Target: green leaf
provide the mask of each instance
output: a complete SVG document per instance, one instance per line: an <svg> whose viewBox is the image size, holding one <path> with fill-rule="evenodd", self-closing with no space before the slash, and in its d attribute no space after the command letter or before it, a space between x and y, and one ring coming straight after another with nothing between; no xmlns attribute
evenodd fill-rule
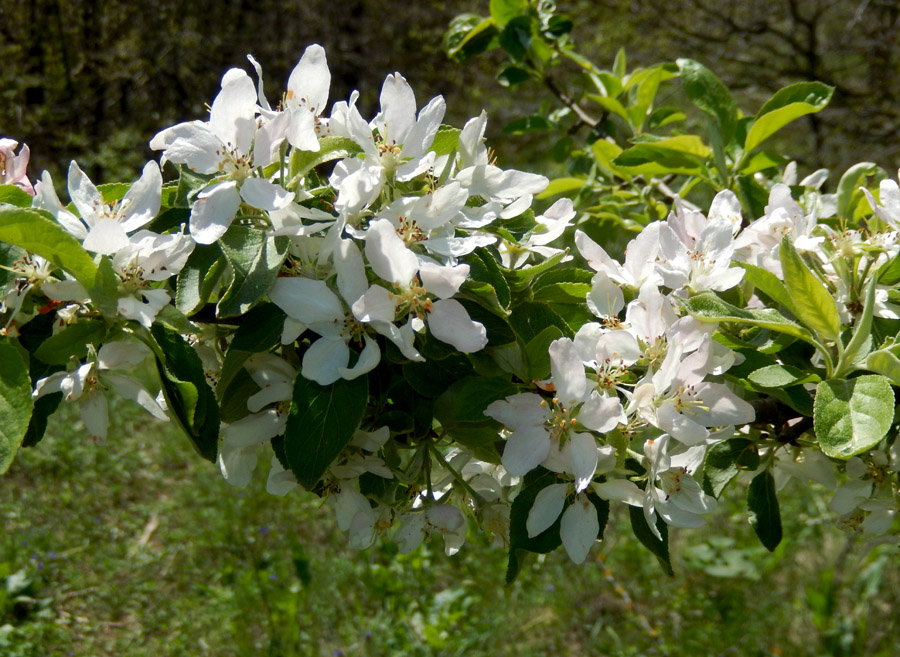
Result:
<svg viewBox="0 0 900 657"><path fill-rule="evenodd" d="M290 238L284 236L272 237L257 229L241 226L232 226L219 241L219 245L233 270L233 281L218 303L216 309L216 316L221 318L242 315L259 302L268 293L276 279L290 245Z"/></svg>
<svg viewBox="0 0 900 657"><path fill-rule="evenodd" d="M319 165L337 159L341 159L360 153L362 148L351 139L343 137L324 137L319 140L319 150L314 152L293 149L290 161L290 176L292 181L297 180Z"/></svg>
<svg viewBox="0 0 900 657"><path fill-rule="evenodd" d="M666 574L670 576L674 576L669 554L668 539L668 528L666 524L658 514L655 515L656 526L662 538L661 540L655 536L645 518L643 509L639 507L629 506L629 514L633 532L640 542L655 555Z"/></svg>
<svg viewBox="0 0 900 657"><path fill-rule="evenodd" d="M701 321L712 322L732 322L752 325L793 336L818 347L814 338L810 332L783 316L775 310L767 309L761 310L740 308L727 303L714 294L710 293L703 293L687 300L683 303L690 314Z"/></svg>
<svg viewBox="0 0 900 657"><path fill-rule="evenodd" d="M877 278L873 276L868 283L861 316L857 318L852 337L845 347L833 376L839 377L853 368L856 361L865 357L872 347L872 328Z"/></svg>
<svg viewBox="0 0 900 657"><path fill-rule="evenodd" d="M865 196L860 188L867 177L877 174L880 170L877 164L870 162L861 162L850 167L842 176L838 184L837 195L838 206L837 215L842 218L852 218L857 204Z"/></svg>
<svg viewBox="0 0 900 657"><path fill-rule="evenodd" d="M21 208L31 208L33 196L16 185L8 184L2 184L0 187L0 204L6 203Z"/></svg>
<svg viewBox="0 0 900 657"><path fill-rule="evenodd" d="M226 263L218 244L197 245L189 256L177 279L175 306L186 315L190 315L196 312L208 301L214 287L225 268Z"/></svg>
<svg viewBox="0 0 900 657"><path fill-rule="evenodd" d="M548 185L536 198L543 200L561 194L567 194L579 190L587 184L586 180L581 178L567 177L552 179Z"/></svg>
<svg viewBox="0 0 900 657"><path fill-rule="evenodd" d="M821 336L833 340L839 339L840 331L840 319L835 301L824 285L804 264L790 240L787 234L782 241L780 255L785 285L792 303L792 308L798 319L809 328Z"/></svg>
<svg viewBox="0 0 900 657"><path fill-rule="evenodd" d="M639 143L616 156L612 163L618 167L625 167L634 172L638 171L649 174L678 173L690 175L702 172L704 162L712 153L697 136L678 136L656 141Z"/></svg>
<svg viewBox="0 0 900 657"><path fill-rule="evenodd" d="M590 284L594 274L593 272L587 270L569 267L559 268L546 272L535 279L532 289L536 292L545 287L561 283L585 283Z"/></svg>
<svg viewBox="0 0 900 657"><path fill-rule="evenodd" d="M493 288L498 302L502 308L508 308L511 298L510 289L497 262L491 253L483 247L479 247L463 260L470 265L469 279L486 282Z"/></svg>
<svg viewBox="0 0 900 657"><path fill-rule="evenodd" d="M895 402L893 389L885 377L878 375L865 375L854 379L829 379L818 384L814 404L814 428L821 449L828 456L845 460L872 448L885 436L893 421Z"/></svg>
<svg viewBox="0 0 900 657"><path fill-rule="evenodd" d="M512 87L525 82L531 79L531 74L526 70L517 66L508 66L501 71L497 76L497 80L500 85L506 87Z"/></svg>
<svg viewBox="0 0 900 657"><path fill-rule="evenodd" d="M758 151L747 158L743 165L740 168L740 173L746 176L749 176L755 173L769 169L780 168L784 166L789 160L785 157L770 151Z"/></svg>
<svg viewBox="0 0 900 657"><path fill-rule="evenodd" d="M44 258L52 264L69 272L84 287L104 315L112 317L117 313L118 280L108 260L102 259L99 267L88 252L83 249L80 242L41 211L5 206L0 208L0 241L14 245Z"/></svg>
<svg viewBox="0 0 900 657"><path fill-rule="evenodd" d="M707 452L704 467L704 490L718 498L726 486L737 474L740 468L754 470L759 467L759 455L755 443L747 438L732 438L712 445Z"/></svg>
<svg viewBox="0 0 900 657"><path fill-rule="evenodd" d="M255 353L267 352L274 346L279 344L286 315L275 304L266 302L255 307L244 316L226 352L216 390L219 400L223 399L225 392L248 358Z"/></svg>
<svg viewBox="0 0 900 657"><path fill-rule="evenodd" d="M722 129L723 138L726 144L730 142L735 130L738 117L738 109L728 89L714 73L698 62L688 59L678 59L676 63L680 71L683 88L690 101L701 110L716 117Z"/></svg>
<svg viewBox="0 0 900 657"><path fill-rule="evenodd" d="M807 373L793 366L776 364L758 369L750 373L747 378L754 384L762 388L785 388L792 386L813 382L820 382L820 377L813 373Z"/></svg>
<svg viewBox="0 0 900 657"><path fill-rule="evenodd" d="M761 185L752 175L735 175L736 191L741 201L743 207L746 213L753 217L762 217L765 213L765 208L768 202L769 191Z"/></svg>
<svg viewBox="0 0 900 657"><path fill-rule="evenodd" d="M524 302L514 306L509 317L509 323L523 343L527 344L545 329L550 326L555 326L566 337L573 338L574 334L571 328L566 323L548 304L540 302Z"/></svg>
<svg viewBox="0 0 900 657"><path fill-rule="evenodd" d="M285 452L292 471L301 485L308 490L313 489L327 469L351 440L364 414L368 400L368 377L359 377L350 381L341 379L328 386L322 386L298 374L295 380L291 405L285 429Z"/></svg>
<svg viewBox="0 0 900 657"><path fill-rule="evenodd" d="M71 325L44 341L34 352L34 356L45 363L55 365L66 365L73 358L80 360L87 355L89 343L98 349L107 334L107 324L102 321L86 319Z"/></svg>
<svg viewBox="0 0 900 657"><path fill-rule="evenodd" d="M549 345L554 341L563 337L563 332L556 326L552 325L545 328L526 344L525 352L528 362L528 378L534 380L540 380L548 378L551 372L551 363L549 351Z"/></svg>
<svg viewBox="0 0 900 657"><path fill-rule="evenodd" d="M802 82L785 87L774 94L759 111L747 135L744 146L745 152L750 152L770 136L789 123L802 116L818 112L828 104L835 89L819 82Z"/></svg>
<svg viewBox="0 0 900 657"><path fill-rule="evenodd" d="M900 386L900 360L891 352L887 350L879 350L869 354L866 360L866 368L873 372L880 374L886 377L895 385Z"/></svg>
<svg viewBox="0 0 900 657"><path fill-rule="evenodd" d="M9 271L13 268L15 262L25 256L25 251L18 247L8 243L0 242L0 289L7 289L7 286L15 280L16 275L13 271Z"/></svg>
<svg viewBox="0 0 900 657"><path fill-rule="evenodd" d="M484 411L490 403L518 393L519 389L506 378L488 378L474 375L465 377L454 382L436 399L434 409L434 417L443 425L451 425L466 422L484 422L490 418L484 415Z"/></svg>
<svg viewBox="0 0 900 657"><path fill-rule="evenodd" d="M445 155L449 155L457 150L459 137L461 130L448 125L440 125L429 150L435 152L438 156Z"/></svg>
<svg viewBox="0 0 900 657"><path fill-rule="evenodd" d="M744 280L751 283L755 287L777 303L785 307L793 312L791 299L782 281L769 271L763 268L748 263L740 262L736 262L737 265L745 269L745 273Z"/></svg>
<svg viewBox="0 0 900 657"><path fill-rule="evenodd" d="M615 77L621 79L625 77L627 69L626 54L624 47L621 47L617 52L614 60L612 73Z"/></svg>
<svg viewBox="0 0 900 657"><path fill-rule="evenodd" d="M491 17L485 18L472 14L462 14L454 18L444 36L443 45L444 50L448 57L462 62L487 50L495 44L495 39L498 33L497 25Z"/></svg>
<svg viewBox="0 0 900 657"><path fill-rule="evenodd" d="M519 135L550 130L553 128L552 124L545 118L539 115L530 115L512 121L505 126L502 131L505 134Z"/></svg>
<svg viewBox="0 0 900 657"><path fill-rule="evenodd" d="M747 499L749 514L749 520L762 544L770 551L774 551L782 539L782 528L779 507L776 494L774 476L767 470L754 477L749 486Z"/></svg>
<svg viewBox="0 0 900 657"><path fill-rule="evenodd" d="M200 455L211 462L215 462L218 450L219 410L215 395L207 382L201 360L196 352L181 335L159 324L154 324L150 330L156 342L154 350L157 357L157 366L164 394L168 407Z"/></svg>
<svg viewBox="0 0 900 657"><path fill-rule="evenodd" d="M502 27L515 17L519 16L525 12L528 6L528 0L490 0L489 8L491 17L496 24Z"/></svg>
<svg viewBox="0 0 900 657"><path fill-rule="evenodd" d="M498 42L499 46L507 52L513 62L520 63L526 62L533 45L532 38L533 19L527 15L513 17L503 28L499 35Z"/></svg>
<svg viewBox="0 0 900 657"><path fill-rule="evenodd" d="M28 429L33 407L27 354L23 348L4 337L0 339L0 475L4 474L9 468L18 449L22 443Z"/></svg>
<svg viewBox="0 0 900 657"><path fill-rule="evenodd" d="M559 253L547 259L536 265L515 270L507 271L506 276L511 288L520 289L524 287L535 277L555 267L562 261L566 254L564 253Z"/></svg>
<svg viewBox="0 0 900 657"><path fill-rule="evenodd" d="M597 95L589 95L588 98L602 107L606 111L619 117L625 121L628 126L632 125L632 121L630 116L625 108L620 101L613 97Z"/></svg>
<svg viewBox="0 0 900 657"><path fill-rule="evenodd" d="M880 269L877 276L878 280L878 284L892 287L900 283L900 252ZM2 284L2 272L0 272L0 284Z"/></svg>
<svg viewBox="0 0 900 657"><path fill-rule="evenodd" d="M616 157L623 152L623 149L614 143L603 139L597 139L591 146L591 153L600 165L608 169L614 173L619 174L618 168L613 163ZM630 180L630 175L623 171L622 177Z"/></svg>
<svg viewBox="0 0 900 657"><path fill-rule="evenodd" d="M566 282L561 282L543 286L539 289L535 290L534 300L546 302L552 304L562 304L585 303L586 296L591 292L591 283Z"/></svg>

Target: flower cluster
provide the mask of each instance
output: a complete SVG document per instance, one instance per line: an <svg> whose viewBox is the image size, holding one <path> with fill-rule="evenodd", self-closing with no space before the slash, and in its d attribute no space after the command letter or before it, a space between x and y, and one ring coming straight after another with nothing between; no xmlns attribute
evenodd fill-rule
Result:
<svg viewBox="0 0 900 657"><path fill-rule="evenodd" d="M364 118L355 93L328 109L330 74L322 47L308 47L275 104L264 95L261 66L250 57L258 81L239 68L227 71L206 119L162 129L149 143L179 175L166 185L159 165L150 161L135 184L96 187L74 161L67 174L68 205L63 205L47 172L33 190L24 172L29 150L0 139L2 182L17 185L20 202L0 205L0 237L12 246L4 251L3 344L18 339L31 352L24 392L27 404L54 398L78 402L87 430L102 439L108 431L107 395L116 391L160 419L174 419L233 486L251 482L262 449L270 456L267 490L281 496L300 486L328 500L352 545L363 549L387 534L406 552L437 536L451 555L461 548L471 523L505 546L543 553L561 544L574 562L583 562L604 530L611 502L625 504L641 540L666 542L666 527L698 528L738 471L750 472L751 508L755 490L798 476L836 487L835 463L846 462L851 481L839 488L831 505L848 526L876 536L892 533L897 485L892 383L900 385L893 333L872 337L874 322L898 320L900 186L882 181L878 199L863 190L875 214L865 230L834 219L835 199L819 193L822 175L791 188L790 171L771 185L763 216L749 223L735 192L718 192L706 214L677 197L666 220L649 223L627 246L623 263L610 256L566 197L535 216L532 201L549 183L543 176L497 166L484 143L485 113L457 129L443 124L445 102L438 96L421 108L401 74L386 77L375 117ZM162 389L155 398L138 379L117 370L132 370L152 356ZM15 230L22 221L42 236L36 241ZM32 411L45 416L56 406L44 401Z"/></svg>

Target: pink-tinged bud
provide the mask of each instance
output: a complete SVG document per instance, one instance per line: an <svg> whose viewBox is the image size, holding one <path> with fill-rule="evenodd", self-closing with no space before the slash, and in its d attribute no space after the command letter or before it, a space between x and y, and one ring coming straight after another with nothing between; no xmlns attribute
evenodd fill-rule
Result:
<svg viewBox="0 0 900 657"><path fill-rule="evenodd" d="M0 184L14 184L34 196L34 188L26 176L26 170L30 155L30 151L27 145L23 144L17 156L14 152L18 145L17 141L6 138L0 138Z"/></svg>

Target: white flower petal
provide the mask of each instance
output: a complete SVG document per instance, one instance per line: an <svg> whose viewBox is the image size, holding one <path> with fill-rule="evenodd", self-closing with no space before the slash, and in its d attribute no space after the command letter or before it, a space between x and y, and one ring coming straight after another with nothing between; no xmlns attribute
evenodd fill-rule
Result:
<svg viewBox="0 0 900 657"><path fill-rule="evenodd" d="M547 457L550 451L551 443L546 430L541 426L524 426L516 429L507 439L501 461L506 470L513 476L523 476L543 462Z"/></svg>
<svg viewBox="0 0 900 657"><path fill-rule="evenodd" d="M480 323L472 320L463 306L454 299L442 299L434 302L428 317L428 327L433 336L464 353L470 353L478 351L485 347L487 343L486 328Z"/></svg>
<svg viewBox="0 0 900 657"><path fill-rule="evenodd" d="M240 198L235 181L230 181L213 186L205 190L198 195L190 214L190 234L196 242L202 244L211 244L223 236L230 226L240 205Z"/></svg>
<svg viewBox="0 0 900 657"><path fill-rule="evenodd" d="M289 207L295 196L293 192L288 192L282 187L264 179L258 178L249 178L243 181L240 190L240 196L246 203L256 208L268 211L282 210Z"/></svg>
<svg viewBox="0 0 900 657"><path fill-rule="evenodd" d="M552 484L539 491L528 514L526 522L526 527L529 538L533 538L551 527L562 513L569 485L565 484Z"/></svg>
<svg viewBox="0 0 900 657"><path fill-rule="evenodd" d="M579 495L563 514L560 529L560 534L564 548L572 561L579 564L584 562L591 548L598 537L600 529L596 509L586 495Z"/></svg>

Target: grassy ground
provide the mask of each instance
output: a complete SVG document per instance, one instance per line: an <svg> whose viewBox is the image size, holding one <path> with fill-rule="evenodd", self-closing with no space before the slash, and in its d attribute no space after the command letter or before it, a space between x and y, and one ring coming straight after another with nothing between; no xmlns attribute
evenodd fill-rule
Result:
<svg viewBox="0 0 900 657"><path fill-rule="evenodd" d="M282 499L266 495L262 474L248 490L229 487L211 465L200 460L176 431L123 406L116 415L107 445L94 445L72 412L60 411L40 446L20 452L16 464L0 482L0 655L11 657L63 655L86 657L371 655L412 656L445 655L841 655L891 656L900 641L900 628L894 620L900 589L897 554L885 548L869 552L831 527L822 500L795 487L782 495L787 540L773 555L758 546L742 514L739 491L717 513L710 531L675 532L673 547L676 576L670 579L628 533L624 519L614 517L594 563L574 567L559 553L533 563L513 586L504 588L505 552L480 543L475 535L459 555L448 559L437 544L402 557L388 541L361 553L347 549L330 513L316 498L296 492Z"/></svg>

